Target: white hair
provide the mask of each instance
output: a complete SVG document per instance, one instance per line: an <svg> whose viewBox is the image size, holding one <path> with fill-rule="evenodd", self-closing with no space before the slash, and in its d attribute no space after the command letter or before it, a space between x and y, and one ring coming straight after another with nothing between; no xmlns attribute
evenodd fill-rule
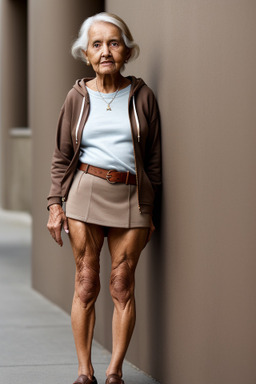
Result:
<svg viewBox="0 0 256 384"><path fill-rule="evenodd" d="M138 57L140 50L138 45L134 41L130 31L126 24L121 18L116 15L107 12L103 12L95 15L86 19L83 23L80 29L78 37L72 46L71 51L74 58L78 58L86 62L86 59L82 51L86 51L88 46L88 41L89 39L88 34L89 30L94 23L99 22L103 22L110 23L118 27L121 31L121 35L126 46L126 47L130 49L131 54L129 59L135 59Z"/></svg>

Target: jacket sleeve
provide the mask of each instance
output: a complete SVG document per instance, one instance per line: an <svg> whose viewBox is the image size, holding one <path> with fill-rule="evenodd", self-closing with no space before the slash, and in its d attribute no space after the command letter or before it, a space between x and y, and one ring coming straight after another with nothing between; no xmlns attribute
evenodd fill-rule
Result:
<svg viewBox="0 0 256 384"><path fill-rule="evenodd" d="M62 204L62 192L61 183L68 167L74 155L74 152L71 135L71 104L67 95L67 97L64 104L61 109L59 119L58 118L56 141L52 159L51 172L51 185L50 192L48 196L48 207L53 204Z"/></svg>

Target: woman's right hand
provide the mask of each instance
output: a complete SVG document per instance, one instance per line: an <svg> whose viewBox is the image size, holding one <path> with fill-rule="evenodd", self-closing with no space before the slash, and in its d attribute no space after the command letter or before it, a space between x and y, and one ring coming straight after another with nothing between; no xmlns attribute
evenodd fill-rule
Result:
<svg viewBox="0 0 256 384"><path fill-rule="evenodd" d="M63 227L66 233L69 233L68 224L68 222L65 214L60 204L54 204L49 207L49 219L47 225L47 227L51 235L56 242L62 247L63 243L61 236L61 232L62 228Z"/></svg>

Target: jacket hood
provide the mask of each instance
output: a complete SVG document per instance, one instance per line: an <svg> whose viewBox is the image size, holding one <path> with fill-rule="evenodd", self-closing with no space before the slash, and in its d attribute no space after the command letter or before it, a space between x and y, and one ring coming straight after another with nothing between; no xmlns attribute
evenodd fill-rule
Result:
<svg viewBox="0 0 256 384"><path fill-rule="evenodd" d="M79 79L76 81L73 87L76 91L84 97L85 97L87 101L89 101L88 94L86 87L86 82L93 79L92 77L86 77L88 78ZM127 77L131 82L131 96L132 96L141 88L145 85L145 83L141 78L137 78L133 76L129 76Z"/></svg>

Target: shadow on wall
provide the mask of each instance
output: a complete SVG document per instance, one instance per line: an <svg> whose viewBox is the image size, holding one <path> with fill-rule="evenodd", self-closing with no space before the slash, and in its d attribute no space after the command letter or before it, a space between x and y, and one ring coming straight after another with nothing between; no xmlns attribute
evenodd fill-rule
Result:
<svg viewBox="0 0 256 384"><path fill-rule="evenodd" d="M159 378L160 374L163 370L162 365L164 361L163 356L164 356L165 340L165 331L166 327L165 320L165 302L166 298L165 289L165 283L164 279L166 266L165 265L164 252L165 244L164 233L162 229L163 217L163 201L162 190L157 199L157 203L155 207L154 224L155 222L156 230L151 241L151 246L149 252L149 268L148 272L149 280L153 284L149 284L149 297L151 298L149 312L151 314L148 319L149 323L149 330L150 340L149 344L151 353L150 356L150 360L148 363L151 368L151 371L154 376Z"/></svg>
<svg viewBox="0 0 256 384"><path fill-rule="evenodd" d="M164 254L165 256L165 232L163 229L164 217L163 217L165 210L163 209L164 205L163 186L159 191L156 200L153 214L154 222L156 229L151 241L151 246L149 252L149 261L148 271L149 281L154 283L149 285L150 309L150 314L152 314L149 318L150 349L152 352L148 363L150 367L151 374L159 379L164 369L163 365L165 360L163 357L165 355L166 323L165 303L166 297L165 288L166 284L165 279L165 272L166 268ZM158 92L160 85L160 78L161 68L159 68L161 61L151 61L150 80L150 86L153 90L156 97L158 100ZM159 106L160 112L160 120L161 118L161 106ZM158 57L162 56L161 55L160 51Z"/></svg>

